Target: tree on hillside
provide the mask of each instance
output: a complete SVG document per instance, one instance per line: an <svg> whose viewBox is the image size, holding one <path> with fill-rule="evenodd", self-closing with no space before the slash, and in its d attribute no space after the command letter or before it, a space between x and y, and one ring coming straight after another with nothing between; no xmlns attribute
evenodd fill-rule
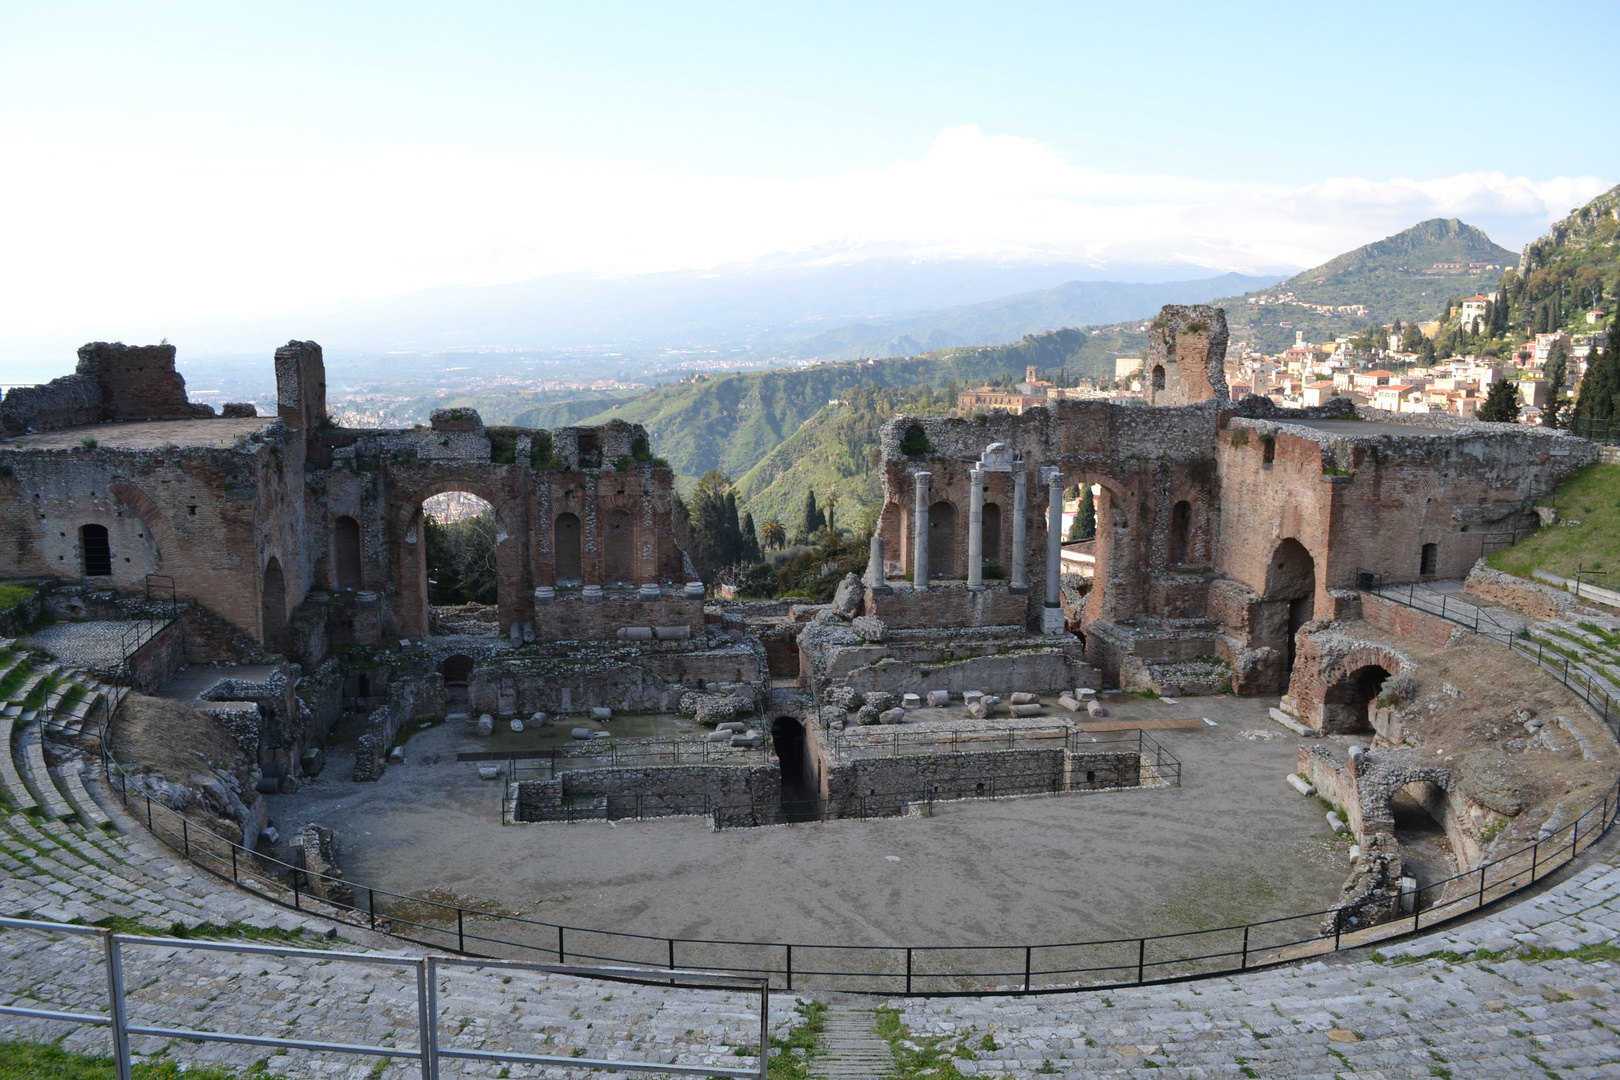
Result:
<svg viewBox="0 0 1620 1080"><path fill-rule="evenodd" d="M1477 420L1502 423L1516 423L1518 419L1517 388L1515 383L1504 379L1493 383L1486 399L1478 411Z"/></svg>
<svg viewBox="0 0 1620 1080"><path fill-rule="evenodd" d="M798 532L796 536L799 543L808 543L812 537L826 525L826 520L825 516L818 506L813 490L806 490L803 514Z"/></svg>
<svg viewBox="0 0 1620 1080"><path fill-rule="evenodd" d="M744 558L751 563L758 563L762 557L762 551L751 512L745 512L742 519L741 528Z"/></svg>
<svg viewBox="0 0 1620 1080"><path fill-rule="evenodd" d="M758 561L757 541L751 545L743 533L738 519L735 495L730 478L719 469L706 472L694 487L688 511L689 516L688 533L689 553L702 580L713 582L722 569L738 564Z"/></svg>
<svg viewBox="0 0 1620 1080"><path fill-rule="evenodd" d="M787 531L781 521L773 517L767 520L762 527L761 538L765 547L778 550L785 548L787 544Z"/></svg>
<svg viewBox="0 0 1620 1080"><path fill-rule="evenodd" d="M1620 395L1620 344L1613 340L1620 327L1610 329L1611 342L1603 351L1593 353L1590 358L1587 372L1580 382L1574 412L1575 420L1612 420L1616 413L1616 400ZM1577 422L1577 434L1582 432Z"/></svg>
<svg viewBox="0 0 1620 1080"><path fill-rule="evenodd" d="M1066 539L1070 541L1081 541L1094 539L1096 531L1096 515L1092 487L1088 484L1081 486L1080 504L1076 515L1072 522Z"/></svg>
<svg viewBox="0 0 1620 1080"><path fill-rule="evenodd" d="M1408 323L1401 332L1401 352L1411 353L1420 351L1422 344L1427 340L1416 324Z"/></svg>

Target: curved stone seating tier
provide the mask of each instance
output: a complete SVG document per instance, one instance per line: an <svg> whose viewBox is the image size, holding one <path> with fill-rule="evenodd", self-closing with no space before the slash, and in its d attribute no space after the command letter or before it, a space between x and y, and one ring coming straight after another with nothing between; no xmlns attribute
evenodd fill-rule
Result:
<svg viewBox="0 0 1620 1080"><path fill-rule="evenodd" d="M73 816L74 811L58 789L48 769L43 752L43 735L40 713L23 713L21 734L18 740L18 748L22 756L25 779L35 795L40 809L47 816L58 819Z"/></svg>
<svg viewBox="0 0 1620 1080"><path fill-rule="evenodd" d="M14 728L22 715L20 709L0 709L0 732L5 735L6 752L0 755L0 788L4 793L7 804L12 810L29 810L37 808L37 802L24 784L16 766L12 751Z"/></svg>
<svg viewBox="0 0 1620 1080"><path fill-rule="evenodd" d="M58 785L65 793L68 800L73 806L80 820L89 826L102 827L109 825L111 820L90 795L85 786L82 774L79 768L72 764L65 764L52 772L59 782Z"/></svg>

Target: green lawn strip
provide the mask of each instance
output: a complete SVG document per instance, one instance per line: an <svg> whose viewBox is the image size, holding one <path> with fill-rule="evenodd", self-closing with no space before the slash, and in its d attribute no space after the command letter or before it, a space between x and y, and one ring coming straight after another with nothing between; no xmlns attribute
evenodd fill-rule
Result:
<svg viewBox="0 0 1620 1080"><path fill-rule="evenodd" d="M37 1043L20 1040L0 1041L0 1080L115 1080L117 1070L111 1057L71 1052L54 1043ZM157 1060L136 1061L133 1066L133 1080L284 1080L281 1075L267 1072L267 1061L262 1060L244 1070L208 1066L184 1067L182 1062L165 1057Z"/></svg>
<svg viewBox="0 0 1620 1080"><path fill-rule="evenodd" d="M238 921L227 924L206 923L188 928L181 923L175 922L166 927L153 927L126 916L110 916L96 921L93 925L112 930L123 934L209 940L234 940L284 942L297 942L303 947L318 947L325 943L310 938L300 930L287 930L277 927L260 927Z"/></svg>
<svg viewBox="0 0 1620 1080"><path fill-rule="evenodd" d="M13 584L0 584L0 611L5 611L25 602L35 594L36 589L28 586Z"/></svg>
<svg viewBox="0 0 1620 1080"><path fill-rule="evenodd" d="M1535 569L1543 569L1567 578L1574 578L1578 570L1620 570L1620 465L1590 465L1560 486L1550 501L1558 510L1559 524L1541 529L1523 540L1487 557L1490 566L1527 579ZM1593 583L1603 585L1607 576L1597 578Z"/></svg>
<svg viewBox="0 0 1620 1080"><path fill-rule="evenodd" d="M1620 962L1620 945L1605 943L1585 946L1572 950L1562 950L1546 947L1523 946L1494 952L1482 949L1466 954L1454 951L1442 950L1418 956L1404 956L1391 959L1375 952L1372 958L1375 962L1402 965L1413 964L1431 960L1438 960L1452 964L1475 962L1499 962L1516 959L1526 963L1542 963L1564 959L1574 959L1583 963Z"/></svg>

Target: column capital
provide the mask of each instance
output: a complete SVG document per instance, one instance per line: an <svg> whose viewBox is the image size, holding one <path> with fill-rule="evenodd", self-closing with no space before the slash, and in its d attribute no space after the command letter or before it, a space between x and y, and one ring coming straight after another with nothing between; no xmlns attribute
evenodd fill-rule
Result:
<svg viewBox="0 0 1620 1080"><path fill-rule="evenodd" d="M1063 471L1060 466L1043 465L1038 468L1041 482L1049 486L1062 483L1063 478Z"/></svg>

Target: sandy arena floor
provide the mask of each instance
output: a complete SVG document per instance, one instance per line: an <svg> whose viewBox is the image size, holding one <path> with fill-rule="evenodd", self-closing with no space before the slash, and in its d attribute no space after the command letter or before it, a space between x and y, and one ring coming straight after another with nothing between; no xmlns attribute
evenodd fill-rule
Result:
<svg viewBox="0 0 1620 1080"><path fill-rule="evenodd" d="M570 925L670 936L875 945L1079 940L1173 932L1327 908L1348 871L1348 843L1332 836L1317 802L1300 797L1283 780L1294 767L1297 738L1265 717L1271 701L1220 697L1187 700L1178 705L1120 697L1110 708L1116 718L1211 717L1219 726L1152 733L1185 765L1182 787L939 805L933 817L713 831L705 819L501 826L501 783L479 781L474 765L454 763L456 752L487 747L478 737L443 727L417 733L407 747L408 759L372 785L349 780L352 758L339 751L323 774L295 795L271 797L271 814L284 828L312 821L337 829L341 865L352 882Z"/></svg>

